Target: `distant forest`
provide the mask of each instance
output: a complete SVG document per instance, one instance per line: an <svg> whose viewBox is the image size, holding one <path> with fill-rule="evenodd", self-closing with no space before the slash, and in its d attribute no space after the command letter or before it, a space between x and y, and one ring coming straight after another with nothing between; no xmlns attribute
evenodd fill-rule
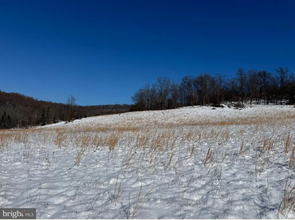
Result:
<svg viewBox="0 0 295 220"><path fill-rule="evenodd" d="M165 77L159 77L156 83L152 84L148 84L136 91L132 99L134 103L132 110L153 110L170 109L184 106L203 105L211 105L218 106L224 102L238 102L242 103L246 102L255 103L263 103L267 104L271 103L282 104L294 104L295 98L295 74L290 72L288 68L281 67L273 71L276 73L271 73L267 71L250 70L246 72L243 68L238 69L236 76L230 79L221 74L213 76L209 74L201 74L197 76L187 76L183 77L180 83L173 82Z"/></svg>
<svg viewBox="0 0 295 220"><path fill-rule="evenodd" d="M35 99L21 94L15 93L7 93L0 90L0 128L2 129L22 127L26 127L38 125L44 125L61 121L69 121L86 117L107 114L119 113L126 112L130 111L132 105L109 105L87 106L80 106L75 104L75 98L72 96L70 96L65 104L56 103L43 101L39 101Z"/></svg>
<svg viewBox="0 0 295 220"><path fill-rule="evenodd" d="M233 102L242 103L246 102L257 103L295 104L295 73L290 73L289 69L281 67L271 73L267 71L250 70L246 72L243 68L238 69L236 76L232 78L228 78L224 75L220 74L213 76L209 74L201 74L197 76L184 76L180 83L173 82L166 77L159 77L156 83L152 84L148 84L136 91L132 99L134 105L110 105L82 106L76 105L74 96L70 96L64 104L37 100L31 97L16 93L8 93L0 90L0 129L28 127L32 126L49 124L61 121L69 121L86 117L108 114L120 113L132 111L173 109L178 107L198 105L209 105L218 106L225 102Z"/></svg>

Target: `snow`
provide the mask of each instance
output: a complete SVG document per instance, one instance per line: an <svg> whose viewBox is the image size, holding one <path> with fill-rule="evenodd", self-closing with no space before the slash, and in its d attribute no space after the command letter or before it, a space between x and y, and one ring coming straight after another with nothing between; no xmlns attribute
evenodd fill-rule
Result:
<svg viewBox="0 0 295 220"><path fill-rule="evenodd" d="M253 105L244 109L200 107L196 106L163 111L135 112L87 118L68 123L62 123L29 129L4 131L0 131L0 207L9 208L37 208L37 218L194 218L295 218L295 198L292 189L295 185L294 161L292 159L292 152L295 145L295 110L293 106L276 106Z"/></svg>

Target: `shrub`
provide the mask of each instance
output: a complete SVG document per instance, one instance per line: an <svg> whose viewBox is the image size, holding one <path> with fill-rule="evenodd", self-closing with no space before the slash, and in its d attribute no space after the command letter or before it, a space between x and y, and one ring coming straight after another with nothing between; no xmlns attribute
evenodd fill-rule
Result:
<svg viewBox="0 0 295 220"><path fill-rule="evenodd" d="M236 108L245 108L246 107L243 103L237 102L239 103L235 103L234 106Z"/></svg>
<svg viewBox="0 0 295 220"><path fill-rule="evenodd" d="M212 107L217 108L224 108L224 105L222 104L212 104Z"/></svg>

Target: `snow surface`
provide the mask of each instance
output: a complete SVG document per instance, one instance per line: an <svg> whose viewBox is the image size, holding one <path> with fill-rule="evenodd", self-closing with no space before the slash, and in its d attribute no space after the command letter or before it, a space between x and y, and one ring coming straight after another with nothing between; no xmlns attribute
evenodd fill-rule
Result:
<svg viewBox="0 0 295 220"><path fill-rule="evenodd" d="M196 218L295 218L295 196L292 190L295 185L294 161L292 156L295 145L295 110L293 106L265 106L255 105L246 109L199 107L189 107L172 110L137 112L87 118L68 123L63 123L31 129L0 131L0 208L37 208L37 218Z"/></svg>

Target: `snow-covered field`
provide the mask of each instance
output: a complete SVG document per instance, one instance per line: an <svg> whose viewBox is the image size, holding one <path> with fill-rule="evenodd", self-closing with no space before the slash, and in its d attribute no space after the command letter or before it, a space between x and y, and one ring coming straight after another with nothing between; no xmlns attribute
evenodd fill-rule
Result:
<svg viewBox="0 0 295 220"><path fill-rule="evenodd" d="M87 118L69 123L61 123L31 129L0 131L0 208L37 208L37 218L190 218L295 218L295 108L291 106L255 106L240 110L232 108L191 107L162 111L136 112Z"/></svg>

